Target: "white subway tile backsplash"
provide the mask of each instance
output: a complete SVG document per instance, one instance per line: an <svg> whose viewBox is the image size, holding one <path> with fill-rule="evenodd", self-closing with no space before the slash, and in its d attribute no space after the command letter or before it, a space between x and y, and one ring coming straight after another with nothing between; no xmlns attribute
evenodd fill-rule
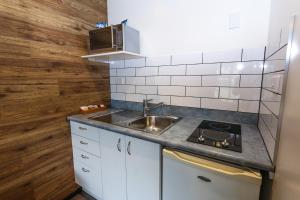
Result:
<svg viewBox="0 0 300 200"><path fill-rule="evenodd" d="M286 67L285 68L286 64L286 60L268 60L270 61L265 61L264 69L264 73L268 73L277 71L284 70Z"/></svg>
<svg viewBox="0 0 300 200"><path fill-rule="evenodd" d="M171 105L177 106L181 106L192 107L200 108L200 98L186 97L179 97L171 96Z"/></svg>
<svg viewBox="0 0 300 200"><path fill-rule="evenodd" d="M202 79L202 86L216 86L233 87L237 87L239 86L240 76L238 75L218 75L214 76L215 75L211 76L203 76Z"/></svg>
<svg viewBox="0 0 300 200"><path fill-rule="evenodd" d="M205 64L191 65L187 65L187 75L207 75L220 74L220 68L221 64L219 63L215 63L217 64Z"/></svg>
<svg viewBox="0 0 300 200"><path fill-rule="evenodd" d="M260 88L231 88L221 87L220 90L220 98L231 99L235 99L252 100L259 100L260 98Z"/></svg>
<svg viewBox="0 0 300 200"><path fill-rule="evenodd" d="M144 58L141 58L137 59L133 59L125 60L125 66L126 68L131 67L135 68L136 67L144 67L146 63L146 59Z"/></svg>
<svg viewBox="0 0 300 200"><path fill-rule="evenodd" d="M157 94L158 91L157 86L136 86L136 93L143 94Z"/></svg>
<svg viewBox="0 0 300 200"><path fill-rule="evenodd" d="M263 62L261 61L254 61L252 62L243 62L227 63L223 63L221 67L221 73L224 74L261 74L263 69Z"/></svg>
<svg viewBox="0 0 300 200"><path fill-rule="evenodd" d="M238 107L238 100L219 99L202 98L201 99L201 108L214 109L222 110L237 111Z"/></svg>
<svg viewBox="0 0 300 200"><path fill-rule="evenodd" d="M241 75L241 78L240 87L261 87L262 77L262 75Z"/></svg>
<svg viewBox="0 0 300 200"><path fill-rule="evenodd" d="M277 93L280 94L282 93L282 90L284 78L284 72L278 72L276 73L265 74L264 76L263 83L263 88L265 88L272 91Z"/></svg>
<svg viewBox="0 0 300 200"><path fill-rule="evenodd" d="M146 77L146 85L170 85L171 83L171 77L169 76L156 76L154 77Z"/></svg>
<svg viewBox="0 0 300 200"><path fill-rule="evenodd" d="M186 96L199 97L203 97L218 98L219 92L219 87L186 87Z"/></svg>
<svg viewBox="0 0 300 200"><path fill-rule="evenodd" d="M125 68L123 69L117 69L117 76L135 76L135 68Z"/></svg>
<svg viewBox="0 0 300 200"><path fill-rule="evenodd" d="M135 86L133 85L117 85L117 92L126 93L135 93Z"/></svg>
<svg viewBox="0 0 300 200"><path fill-rule="evenodd" d="M199 53L191 54L173 55L172 58L172 65L185 64L193 64L202 63L202 52Z"/></svg>
<svg viewBox="0 0 300 200"><path fill-rule="evenodd" d="M263 61L264 59L264 57L265 47L260 47L262 48L247 48L243 49L242 60L243 61L259 60Z"/></svg>
<svg viewBox="0 0 300 200"><path fill-rule="evenodd" d="M136 94L126 94L126 101L139 102L143 102L143 99L146 99L146 95Z"/></svg>
<svg viewBox="0 0 300 200"><path fill-rule="evenodd" d="M159 75L185 75L186 69L186 65L178 65L176 66L161 66L159 69Z"/></svg>
<svg viewBox="0 0 300 200"><path fill-rule="evenodd" d="M147 57L146 60L146 66L156 66L167 65L171 65L171 56L160 56L156 57Z"/></svg>
<svg viewBox="0 0 300 200"><path fill-rule="evenodd" d="M285 46L283 47L277 51L269 57L268 56L267 60L286 60L287 46Z"/></svg>
<svg viewBox="0 0 300 200"><path fill-rule="evenodd" d="M171 79L171 85L175 85L188 86L201 86L201 76L172 76Z"/></svg>
<svg viewBox="0 0 300 200"><path fill-rule="evenodd" d="M158 67L145 67L141 68L136 68L136 76L154 76L158 75Z"/></svg>
<svg viewBox="0 0 300 200"><path fill-rule="evenodd" d="M110 87L111 93L115 93L117 90L117 85L110 85Z"/></svg>
<svg viewBox="0 0 300 200"><path fill-rule="evenodd" d="M152 99L151 103L158 103L162 102L167 105L170 105L170 98L172 97L168 96L154 95L147 95L147 99Z"/></svg>
<svg viewBox="0 0 300 200"><path fill-rule="evenodd" d="M278 121L278 119L264 106L265 105L261 103L260 108L260 117L264 122L271 134L274 139L277 137Z"/></svg>
<svg viewBox="0 0 300 200"><path fill-rule="evenodd" d="M262 89L262 93L261 100L264 105L273 113L277 116L279 116L280 108L281 99L281 95L279 95L264 89Z"/></svg>
<svg viewBox="0 0 300 200"><path fill-rule="evenodd" d="M137 85L145 85L145 77L126 77L126 84Z"/></svg>
<svg viewBox="0 0 300 200"><path fill-rule="evenodd" d="M275 141L270 132L261 118L259 120L258 126L263 139L265 144L266 144L267 150L272 160L273 160L275 149Z"/></svg>
<svg viewBox="0 0 300 200"><path fill-rule="evenodd" d="M124 93L111 93L111 99L116 100L120 100L125 101L125 97L126 97Z"/></svg>
<svg viewBox="0 0 300 200"><path fill-rule="evenodd" d="M239 50L222 51L216 52L204 52L203 55L203 63L210 63L227 62L236 62L241 61L242 49L237 49Z"/></svg>
<svg viewBox="0 0 300 200"><path fill-rule="evenodd" d="M183 86L158 86L158 94L163 95L170 95L181 96L185 96L185 87Z"/></svg>
<svg viewBox="0 0 300 200"><path fill-rule="evenodd" d="M125 84L125 77L110 77L110 84Z"/></svg>
<svg viewBox="0 0 300 200"><path fill-rule="evenodd" d="M241 50L235 50L224 52L208 52L185 55L159 56L115 62L110 64L111 99L138 102L142 102L143 99L148 98L154 99L153 103L163 102L169 105L196 107L254 113L258 113L258 102L260 95L260 89L262 77L263 62L258 60L263 60L264 48L258 48L254 49L243 49L243 55ZM273 79L279 82L275 77L265 79L264 86L271 90L269 86L274 86ZM271 109L275 109L274 102L269 101L269 96L264 95L265 103ZM279 69L274 66L268 67L268 61L265 67L265 71ZM273 65L279 60L269 61ZM269 75L264 76L269 77Z"/></svg>
<svg viewBox="0 0 300 200"><path fill-rule="evenodd" d="M251 101L239 100L239 106L238 111L243 112L254 113L258 113L259 105L259 101Z"/></svg>
<svg viewBox="0 0 300 200"><path fill-rule="evenodd" d="M123 60L119 60L121 61L114 61L110 63L110 68L124 68L125 65L125 61Z"/></svg>
<svg viewBox="0 0 300 200"><path fill-rule="evenodd" d="M110 69L110 76L116 76L117 74L117 70L115 69Z"/></svg>

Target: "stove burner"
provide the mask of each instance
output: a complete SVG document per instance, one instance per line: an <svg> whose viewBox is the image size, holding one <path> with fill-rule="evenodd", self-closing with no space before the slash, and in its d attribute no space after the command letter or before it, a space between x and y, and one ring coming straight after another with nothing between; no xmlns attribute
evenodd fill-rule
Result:
<svg viewBox="0 0 300 200"><path fill-rule="evenodd" d="M201 135L211 140L218 141L222 141L230 139L233 137L232 135L225 132L216 131L212 130L207 130L205 129L201 131Z"/></svg>
<svg viewBox="0 0 300 200"><path fill-rule="evenodd" d="M208 121L204 120L193 133L188 139L187 141L216 147L230 150L238 152L242 152L241 141L241 126L237 124L232 124L220 122Z"/></svg>
<svg viewBox="0 0 300 200"><path fill-rule="evenodd" d="M210 122L212 123L208 123L208 126L214 129L219 130L227 130L231 129L231 126L232 125L218 122L217 123L215 122Z"/></svg>

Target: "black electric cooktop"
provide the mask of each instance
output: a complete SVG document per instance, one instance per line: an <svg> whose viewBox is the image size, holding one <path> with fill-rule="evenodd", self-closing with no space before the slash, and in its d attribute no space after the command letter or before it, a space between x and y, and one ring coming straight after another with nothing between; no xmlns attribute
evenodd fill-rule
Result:
<svg viewBox="0 0 300 200"><path fill-rule="evenodd" d="M187 141L206 145L212 146L237 152L242 152L241 135L241 125L221 122L211 121L204 120L197 128L187 140Z"/></svg>

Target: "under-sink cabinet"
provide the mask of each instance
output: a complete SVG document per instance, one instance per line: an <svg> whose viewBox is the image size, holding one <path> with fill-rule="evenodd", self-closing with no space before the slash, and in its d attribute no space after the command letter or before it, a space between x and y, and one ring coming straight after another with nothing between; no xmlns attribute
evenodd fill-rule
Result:
<svg viewBox="0 0 300 200"><path fill-rule="evenodd" d="M71 125L73 152L74 161L75 179L78 184L88 193L98 199L107 200L141 200L161 200L161 146L158 144L127 136L114 132L71 121Z"/></svg>

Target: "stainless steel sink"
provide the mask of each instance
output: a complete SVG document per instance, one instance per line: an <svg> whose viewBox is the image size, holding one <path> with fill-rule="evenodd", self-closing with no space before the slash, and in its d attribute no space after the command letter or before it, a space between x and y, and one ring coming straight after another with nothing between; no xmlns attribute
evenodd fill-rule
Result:
<svg viewBox="0 0 300 200"><path fill-rule="evenodd" d="M137 130L144 131L148 133L159 135L165 131L179 121L182 118L171 116L147 116L135 120L129 123L128 124L128 128L136 129Z"/></svg>

